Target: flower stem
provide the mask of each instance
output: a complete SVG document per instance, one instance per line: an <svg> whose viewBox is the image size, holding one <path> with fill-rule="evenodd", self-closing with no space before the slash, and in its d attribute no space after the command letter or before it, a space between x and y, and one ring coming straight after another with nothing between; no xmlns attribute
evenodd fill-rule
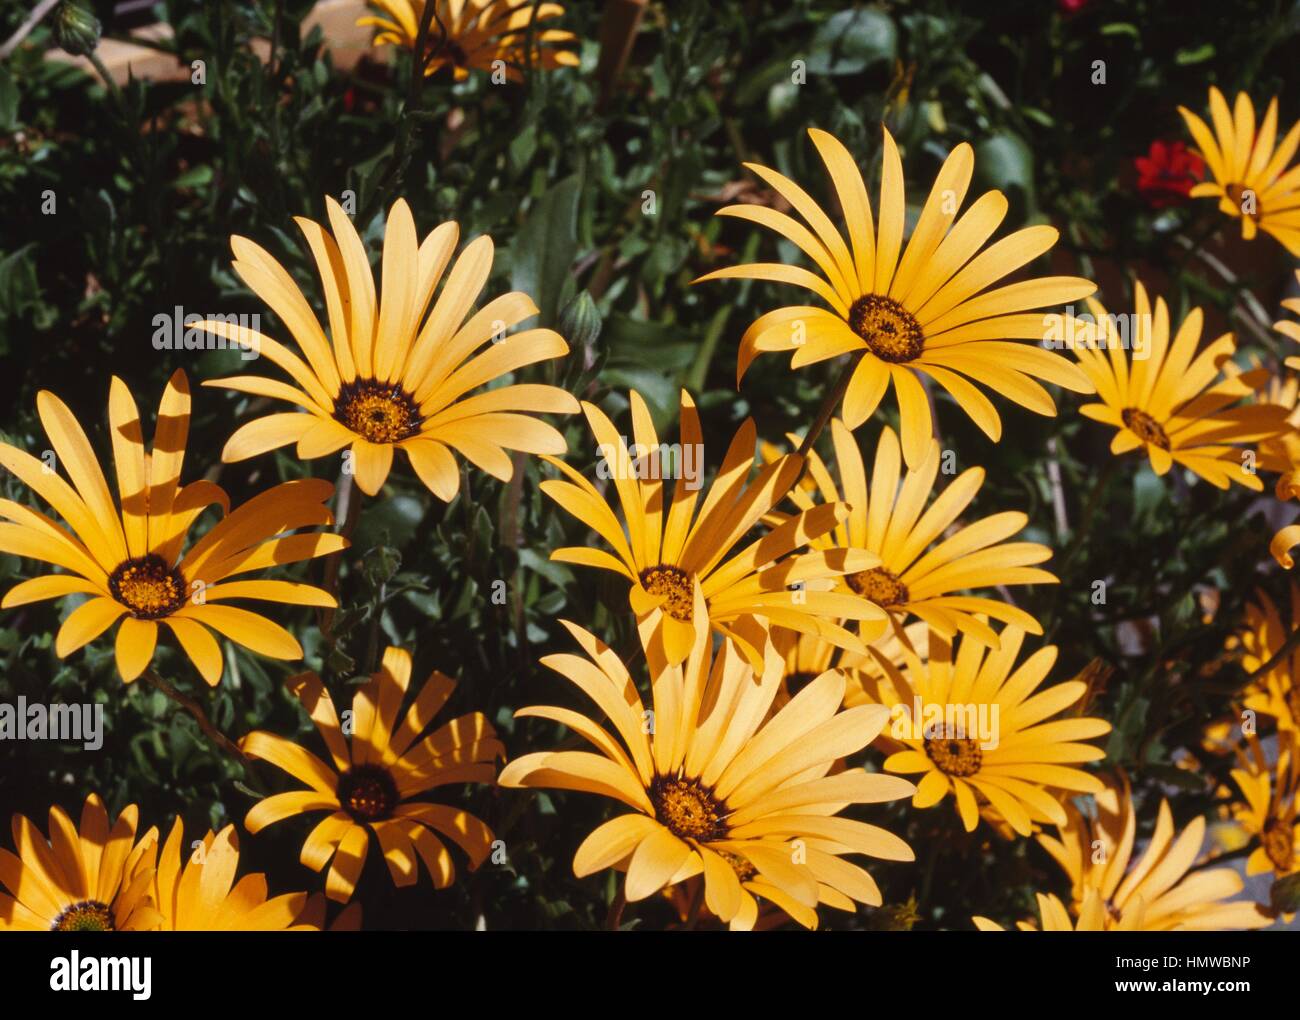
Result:
<svg viewBox="0 0 1300 1020"><path fill-rule="evenodd" d="M1071 577L1071 570L1085 547L1094 519L1102 507L1105 495L1115 471L1118 458L1111 455L1097 475L1078 519L1078 527L1070 536L1070 545L1056 567L1059 580L1050 608L1051 622L1045 629L1044 642L1050 642L1060 626L1060 617L1062 594Z"/></svg>
<svg viewBox="0 0 1300 1020"><path fill-rule="evenodd" d="M699 885L694 894L685 928L686 931L694 931L699 921L704 903L706 883L702 875Z"/></svg>
<svg viewBox="0 0 1300 1020"><path fill-rule="evenodd" d="M344 521L340 534L350 543L358 521L363 497L356 489L353 476L345 472L341 474L336 491L335 514L337 520L338 511L342 509ZM342 550L326 556L324 568L324 589L337 601ZM336 609L328 608L321 611L320 630L327 635L331 629Z"/></svg>
<svg viewBox="0 0 1300 1020"><path fill-rule="evenodd" d="M92 51L87 58L103 81L106 89L112 96L117 109L123 113L125 123L125 101L120 88L115 80L96 52Z"/></svg>
<svg viewBox="0 0 1300 1020"><path fill-rule="evenodd" d="M417 119L414 115L418 102L420 87L425 78L425 69L431 59L441 52L448 38L446 27L436 9L438 4L430 2L424 5L411 56L411 74L407 84L407 92L401 111L392 158L356 220L361 224L368 223L376 204L390 191L400 193L409 159L410 144ZM436 20L440 38L427 54L431 24Z"/></svg>
<svg viewBox="0 0 1300 1020"><path fill-rule="evenodd" d="M1271 319L1266 309L1225 263L1187 238L1180 235L1175 239L1224 281L1232 290L1242 322L1264 346L1276 353L1276 342L1273 336Z"/></svg>
<svg viewBox="0 0 1300 1020"><path fill-rule="evenodd" d="M251 762L236 743L215 727L200 704L194 699L182 693L162 678L153 667L148 667L141 676L144 681L181 707L194 718L202 732L217 748L246 769Z"/></svg>
<svg viewBox="0 0 1300 1020"><path fill-rule="evenodd" d="M606 916L605 929L609 931L616 931L620 930L622 916L627 903L625 889L625 878L621 878L618 882L617 891Z"/></svg>
<svg viewBox="0 0 1300 1020"><path fill-rule="evenodd" d="M798 454L802 456L808 453L825 427L844 395L854 372L865 352L857 352L850 356L834 385L825 398L819 410L818 415L799 447Z"/></svg>

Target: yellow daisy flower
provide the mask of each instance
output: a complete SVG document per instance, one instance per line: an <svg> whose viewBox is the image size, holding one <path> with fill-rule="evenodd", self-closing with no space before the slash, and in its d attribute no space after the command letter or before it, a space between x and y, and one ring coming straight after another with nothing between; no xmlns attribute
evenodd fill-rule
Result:
<svg viewBox="0 0 1300 1020"><path fill-rule="evenodd" d="M1278 473L1274 489L1276 498L1284 502L1300 497L1300 377L1271 375L1266 386L1255 394L1255 401L1262 405L1274 405L1284 409L1286 416L1281 433L1260 441L1257 448L1259 470ZM1295 562L1289 553L1300 541L1300 523L1294 523L1277 530L1270 542L1270 553L1283 569L1291 569ZM1286 358L1288 366L1300 367L1300 358ZM1225 365L1225 370L1231 371L1235 366Z"/></svg>
<svg viewBox="0 0 1300 1020"><path fill-rule="evenodd" d="M880 892L868 873L842 856L855 852L887 860L911 861L915 855L900 838L876 826L838 816L843 806L896 800L913 792L910 782L854 768L829 776L835 761L863 749L880 731L888 712L874 704L841 710L846 680L838 671L825 671L771 718L768 712L782 680L782 658L767 641L762 672L757 676L732 640L725 639L715 659L700 586L696 583L694 641L685 664L668 666L652 642L653 620L640 627L654 698L647 709L623 663L610 648L579 626L564 623L587 655L551 655L540 660L586 693L617 732L617 738L596 721L570 709L543 705L520 709L515 715L559 721L600 752L562 750L527 754L508 764L499 779L502 786L576 790L608 796L633 809L597 827L576 851L573 873L582 878L611 866L626 871L625 896L632 903L698 874L704 875L704 903L712 913L735 928L751 929L758 916L758 897L775 904L806 928L816 927L818 902L852 911L854 903L881 904Z"/></svg>
<svg viewBox="0 0 1300 1020"><path fill-rule="evenodd" d="M773 704L773 711L779 710L811 681L829 669L840 671L846 678L845 707L884 703L879 688L891 682L879 663L881 658L900 668L906 664L903 655L904 643L924 660L927 653L929 628L919 621L907 625L900 634L891 629L873 641L864 653L842 650L815 635L798 633L775 627L770 629L770 636L774 646L783 659L783 676L781 688ZM878 748L887 747L887 734L882 734L875 743Z"/></svg>
<svg viewBox="0 0 1300 1020"><path fill-rule="evenodd" d="M843 396L843 419L854 430L874 412L892 381L899 405L904 454L910 467L922 463L934 430L922 375L938 383L992 440L999 440L1002 426L996 409L971 379L1038 413L1054 417L1057 407L1037 378L1083 393L1093 392L1088 381L1069 360L1039 346L1008 341L1046 339L1044 309L1080 299L1094 292L1095 284L1077 277L1043 277L986 289L1049 251L1059 232L1046 224L1025 228L980 251L1007 215L1008 201L999 191L985 192L958 221L957 214L971 180L975 158L970 144L960 143L945 161L904 250L905 202L902 163L892 136L885 128L878 230L874 225L866 187L853 157L833 135L811 128L810 135L827 169L846 221L848 243L818 204L794 182L766 166L745 164L802 215L807 225L765 206L745 204L726 207L717 214L751 221L776 232L804 252L824 274L773 262L736 266L708 273L699 280L750 278L789 284L811 291L831 307L791 306L766 313L753 322L741 340L737 382L761 351L793 351L793 369L850 353L856 364Z"/></svg>
<svg viewBox="0 0 1300 1020"><path fill-rule="evenodd" d="M399 198L390 211L385 232L381 271L383 291L378 297L364 246L349 218L333 199L326 198L332 234L308 219L296 218L317 262L328 313L331 342L292 277L265 250L246 238L232 237L235 272L279 317L301 348L306 362L274 340L240 324L209 320L198 327L260 353L289 375L297 386L256 375L242 375L204 383L298 405L300 411L270 414L243 425L230 438L221 455L226 462L240 461L295 442L297 457L311 460L350 447L352 471L363 493L376 495L388 477L395 449L403 450L423 484L445 502L457 493L461 479L452 450L499 479L510 480L514 469L506 449L538 454L563 454L566 445L559 431L525 413L574 413L578 402L561 388L537 384L507 384L465 398L470 392L534 363L566 355L569 347L552 329L530 329L507 337L504 332L539 312L529 296L515 291L491 300L466 320L489 275L493 258L493 242L484 234L467 245L450 269L436 303L431 300L456 247L459 227L453 222L443 223L419 243L409 206Z"/></svg>
<svg viewBox="0 0 1300 1020"><path fill-rule="evenodd" d="M362 870L373 834L379 843L395 886L408 887L418 881L418 860L422 860L438 890L454 881L453 858L434 830L453 840L468 856L474 871L490 853L493 835L481 820L459 808L413 799L433 788L456 784L493 782L496 757L504 757L504 748L486 717L477 712L455 718L418 740L455 689L455 682L435 670L416 694L400 724L397 717L409 685L412 659L405 650L389 647L381 668L353 695L350 738L345 736L330 696L317 675L309 672L289 679L287 687L311 718L328 749L332 766L291 740L259 730L240 741L245 754L269 761L312 788L267 796L248 812L244 824L252 834L289 816L324 810L331 812L309 834L299 859L318 873L334 858L326 883L326 896L341 903L349 900Z"/></svg>
<svg viewBox="0 0 1300 1020"><path fill-rule="evenodd" d="M1068 822L1059 828L1057 838L1042 833L1036 838L1071 878L1075 909L1086 901L1090 891L1100 895L1110 926L1145 931L1196 930L1231 930L1266 927L1273 922L1254 902L1229 900L1244 888L1241 876L1231 867L1191 870L1202 850L1206 832L1205 817L1197 817L1177 836L1167 800L1161 801L1156 827L1140 859L1132 866L1137 824L1127 779L1108 784L1094 796L1095 818L1085 817L1073 804L1066 806Z"/></svg>
<svg viewBox="0 0 1300 1020"><path fill-rule="evenodd" d="M111 826L102 799L91 793L83 807L79 830L59 806L49 808L49 840L24 815L13 815L13 832L16 854L0 848L0 883L10 894L0 893L0 930L75 931L153 930L160 920L150 897L154 876L147 858L157 839L157 830L151 829L137 842L135 838L139 812L135 804L125 808Z"/></svg>
<svg viewBox="0 0 1300 1020"><path fill-rule="evenodd" d="M293 530L333 523L325 504L334 490L330 483L309 478L275 486L228 513L182 554L188 530L211 504L229 512L229 497L218 485L203 479L179 485L190 419L190 394L185 374L178 369L167 384L159 408L152 452L146 452L138 410L125 383L114 376L110 386L109 417L118 491L116 504L87 436L66 405L48 390L38 393L37 408L55 457L67 473L71 486L45 460L0 443L0 462L59 513L66 526L38 511L9 500L0 500L0 551L51 564L67 571L24 580L6 593L0 607L9 608L73 594L91 596L68 615L56 636L55 653L66 658L121 620L116 639L116 663L124 682L134 681L152 662L160 624L165 625L207 682L215 686L223 672L223 653L209 629L261 655L279 659L301 659L302 648L289 631L252 611L224 604L229 599L244 599L333 608L336 600L320 588L282 580L226 580L233 577L336 552L348 546L340 535Z"/></svg>
<svg viewBox="0 0 1300 1020"><path fill-rule="evenodd" d="M1294 565L1294 558L1290 553L1300 541L1300 523L1286 526L1278 530L1271 539L1269 547L1270 553L1283 569L1290 570Z"/></svg>
<svg viewBox="0 0 1300 1020"><path fill-rule="evenodd" d="M844 502L852 509L834 530L811 541L815 550L864 549L879 559L879 565L835 580L834 590L859 595L882 607L889 617L863 623L859 631L864 641L875 641L892 624L899 628L913 615L950 640L959 631L995 648L998 638L981 614L1038 635L1043 632L1037 620L1024 610L992 598L957 594L965 589L1059 582L1054 574L1032 566L1050 559L1051 549L1038 543L1005 541L1026 527L1028 516L1016 510L998 513L953 530L955 522L977 495L986 474L982 468L967 468L926 508L940 469L941 453L938 441L930 441L925 457L901 479L900 441L888 425L881 431L869 483L859 447L849 428L837 419L831 425L839 483L814 450L808 453L808 474L823 502ZM797 487L789 498L806 513L817 505L813 492Z"/></svg>
<svg viewBox="0 0 1300 1020"><path fill-rule="evenodd" d="M736 551L735 547L788 492L800 475L804 460L795 454L763 467L751 483L756 434L752 418L746 421L733 438L719 471L696 514L703 476L703 439L695 404L684 390L681 397L681 436L675 463L666 469L679 475L665 516L663 451L644 400L634 390L630 395L634 440L631 449L602 411L588 402L582 405L599 448L598 475L611 479L621 506L624 525L595 486L562 460L546 458L566 476L541 483L542 491L608 542L615 554L587 547L567 547L553 551L550 559L613 571L630 581L629 601L639 621L663 607L661 642L671 663L682 662L694 641L692 586L697 579L703 587L709 623L720 633L731 637L759 669L763 656L735 623L757 616L776 626L818 635L839 646L861 651L863 645L837 621L882 618L884 612L856 596L814 589L817 581L872 567L877 557L858 550L802 551L809 541L829 531L849 510L843 504L825 505L796 516Z"/></svg>
<svg viewBox="0 0 1300 1020"><path fill-rule="evenodd" d="M1293 583L1290 590L1289 625L1285 623L1278 607L1266 592L1261 589L1256 591L1254 600L1247 603L1242 629L1226 642L1229 649L1241 648L1241 668L1250 674L1257 672L1281 650L1290 634L1300 627L1300 589ZM1268 672L1252 681L1243 691L1242 708L1273 719L1279 730L1300 734L1300 687L1295 680L1300 674L1300 649L1295 649Z"/></svg>
<svg viewBox="0 0 1300 1020"><path fill-rule="evenodd" d="M814 634L804 634L773 626L768 632L773 645L782 658L782 677L781 688L774 702L774 708L780 708L825 671L834 668L846 674L854 668L837 659L864 659L860 653L848 653Z"/></svg>
<svg viewBox="0 0 1300 1020"><path fill-rule="evenodd" d="M1300 497L1300 377L1289 374L1285 376L1272 375L1265 386L1254 394L1255 403L1283 408L1286 412L1284 430L1279 434L1260 441L1258 445L1258 469L1279 474L1275 489L1277 498L1283 501ZM1230 363L1224 366L1226 372L1237 372L1236 366Z"/></svg>
<svg viewBox="0 0 1300 1020"><path fill-rule="evenodd" d="M1083 742L1110 732L1110 723L1095 717L1053 718L1083 698L1088 686L1076 678L1037 692L1058 657L1055 645L1041 648L1015 667L1025 634L1010 625L1001 634L1000 647L991 651L967 635L956 647L932 632L927 664L905 649L906 672L881 662L893 684L882 689L892 713L887 735L907 748L885 759L885 770L905 774L922 773L912 805L919 809L932 807L952 795L966 832L977 828L981 803L989 805L1021 836L1032 834L1034 823L1067 821L1056 791L1095 792L1103 788L1099 778L1075 766L1104 758L1104 750Z"/></svg>
<svg viewBox="0 0 1300 1020"><path fill-rule="evenodd" d="M579 66L578 54L555 44L575 41L574 33L552 28L534 27L564 14L564 7L557 3L535 3L531 0L436 0L436 19L430 23L424 75L431 75L443 67L450 67L456 81L466 80L471 69L489 72L501 71L509 81L518 82L524 79L523 70L530 64L537 69L551 69L562 66ZM367 0L384 13L385 17L367 16L356 19L357 26L375 28L374 46L393 45L414 52L425 7L424 0ZM442 30L447 34L439 45Z"/></svg>
<svg viewBox="0 0 1300 1020"><path fill-rule="evenodd" d="M1220 212L1241 219L1242 238L1252 240L1259 229L1273 236L1293 255L1300 256L1300 165L1288 167L1300 144L1300 122L1296 123L1277 146L1278 104L1276 96L1270 102L1263 121L1256 130L1255 109L1248 95L1239 91L1231 112L1222 93L1211 85L1209 96L1213 132L1202 119L1184 107L1178 107L1214 179L1193 185L1191 198L1218 197Z"/></svg>
<svg viewBox="0 0 1300 1020"><path fill-rule="evenodd" d="M1273 328L1293 341L1300 342L1300 322L1289 320L1281 320L1273 324ZM1300 298L1288 298L1281 301L1282 307L1289 311L1300 315ZM1285 359L1285 365L1290 368L1300 369L1300 356L1290 356ZM1295 274L1297 282L1300 282L1300 269Z"/></svg>
<svg viewBox="0 0 1300 1020"><path fill-rule="evenodd" d="M1300 806L1300 763L1294 731L1280 731L1277 738L1276 763L1270 767L1258 738L1247 736L1247 752L1238 751L1239 767L1230 772L1245 801L1233 803L1232 817L1247 835L1259 843L1247 860L1246 871L1249 876L1270 872L1279 878L1300 870L1300 824L1296 821Z"/></svg>
<svg viewBox="0 0 1300 1020"><path fill-rule="evenodd" d="M326 923L327 907L328 899L321 893L313 893L308 899L305 907L297 919L295 927L319 931L361 931L362 905L359 901L354 901L342 907L331 922Z"/></svg>
<svg viewBox="0 0 1300 1020"><path fill-rule="evenodd" d="M1036 894L1041 920L1041 928L1028 921L1017 922L1017 929L1024 931L1131 931L1142 930L1141 910L1130 911L1128 917L1116 923L1107 916L1104 902L1096 890L1088 890L1076 923L1058 897L1053 894ZM976 917L972 919L980 931L1003 931L1002 926L984 917Z"/></svg>
<svg viewBox="0 0 1300 1020"><path fill-rule="evenodd" d="M1118 336L1106 309L1091 298L1088 303L1095 319L1095 332L1074 347L1081 364L1096 387L1101 402L1082 405L1080 413L1117 429L1110 451L1117 456L1144 447L1155 473L1165 475L1176 462L1220 489L1227 489L1233 481L1257 492L1264 487L1256 472L1253 453L1242 446L1280 434L1285 428L1286 409L1270 405L1240 403L1266 382L1266 371L1222 372L1236 349L1231 334L1224 334L1197 353L1204 319L1199 308L1193 308L1172 338L1168 307L1159 296L1153 309L1142 282L1135 280L1135 313L1130 337Z"/></svg>
<svg viewBox="0 0 1300 1020"><path fill-rule="evenodd" d="M710 922L721 923L702 901L705 878L701 875L697 875L664 889L662 895L675 912L681 925L688 925L693 919L697 926ZM748 918L742 917L735 919L726 926L731 930L765 931L778 929L792 922L790 916L773 904L765 901L758 901L757 912L751 923L747 925ZM670 924L669 931L679 926Z"/></svg>
<svg viewBox="0 0 1300 1020"><path fill-rule="evenodd" d="M882 688L892 688L892 676L907 664L906 652L910 652L923 662L927 659L931 631L927 624L918 621L905 625L901 633L891 629L871 642L865 655L842 654L840 668L845 671L849 684L845 699L846 707L870 703L886 704L888 696ZM886 730L874 744L877 749L891 751L901 749L892 744ZM891 672L882 662L893 668Z"/></svg>
<svg viewBox="0 0 1300 1020"><path fill-rule="evenodd" d="M215 835L210 831L195 845L187 845L184 840L182 821L178 817L157 859L155 878L151 888L152 898L162 918L160 929L168 931L269 931L290 930L300 926L298 919L309 899L306 893L287 894L268 899L266 878L261 874L249 874L234 883L239 861L239 844L233 825L228 825Z"/></svg>

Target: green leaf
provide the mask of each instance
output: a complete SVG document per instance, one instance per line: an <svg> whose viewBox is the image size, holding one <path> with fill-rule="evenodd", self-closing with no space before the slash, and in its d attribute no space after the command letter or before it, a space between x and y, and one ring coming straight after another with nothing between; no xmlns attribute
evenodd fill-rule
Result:
<svg viewBox="0 0 1300 1020"><path fill-rule="evenodd" d="M580 175L574 175L558 183L535 202L525 223L518 233L512 246L512 289L525 293L534 300L540 311L538 325L549 328L555 324L566 285L572 286L570 269L577 254L577 213L581 187Z"/></svg>
<svg viewBox="0 0 1300 1020"><path fill-rule="evenodd" d="M1211 43L1207 42L1197 47L1190 47L1178 51L1175 56L1175 63L1181 66L1186 66L1201 63L1210 59L1216 54L1215 46Z"/></svg>
<svg viewBox="0 0 1300 1020"><path fill-rule="evenodd" d="M537 133L535 125L530 125L513 138L509 145L508 151L511 171L512 176L517 177L526 169L537 149Z"/></svg>
<svg viewBox="0 0 1300 1020"><path fill-rule="evenodd" d="M897 55L897 30L892 20L882 12L869 7L837 12L818 28L812 39L813 51L807 62L808 72L838 75L857 74L878 63L892 61Z"/></svg>
<svg viewBox="0 0 1300 1020"><path fill-rule="evenodd" d="M376 501L366 506L359 522L353 544L354 548L365 549L387 544L402 548L413 538L416 530L425 513L425 508L419 499L406 495L398 496Z"/></svg>
<svg viewBox="0 0 1300 1020"><path fill-rule="evenodd" d="M178 190L194 188L200 188L209 184L214 176L211 166L201 165L192 168L177 176L173 182L173 186Z"/></svg>
<svg viewBox="0 0 1300 1020"><path fill-rule="evenodd" d="M1012 133L1002 133L985 139L975 146L976 170L982 182L1006 193L1013 204L1018 206L1019 218L1024 219L1032 215L1036 207L1034 184L1034 160L1032 151L1022 138Z"/></svg>

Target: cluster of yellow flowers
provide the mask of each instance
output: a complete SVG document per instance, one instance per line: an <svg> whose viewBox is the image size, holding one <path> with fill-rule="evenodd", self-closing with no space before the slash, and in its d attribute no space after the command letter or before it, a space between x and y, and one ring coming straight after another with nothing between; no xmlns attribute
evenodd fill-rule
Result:
<svg viewBox="0 0 1300 1020"><path fill-rule="evenodd" d="M222 452L228 463L290 445L304 462L342 451L359 490L379 494L400 448L432 495L447 501L459 491L458 456L503 481L513 477L511 450L542 457L558 471L541 489L605 543L555 549L552 558L624 577L644 661L635 670L584 626L564 622L579 650L541 659L594 703L595 716L548 704L516 713L563 724L593 749L541 751L511 760L486 716L477 712L431 727L456 685L437 671L412 691L409 653L390 647L374 677L354 691L347 728L317 674L294 675L286 685L317 728L328 758L269 732L248 733L239 753L275 764L307 788L265 797L243 819L249 833L296 814L324 813L302 847L301 862L326 875L324 898L350 901L374 837L396 886L418 882L421 864L439 889L455 878L450 839L476 869L493 851L494 833L471 813L423 799L435 787L469 783L593 792L625 806L580 843L572 865L577 876L618 868L625 902L688 888L695 909L742 930L773 909L812 929L819 910L882 904L877 882L852 856L910 862L914 851L893 832L844 814L848 807L906 799L922 810L950 799L963 827L1040 840L1074 883L1071 903L1040 897L1044 929L1241 928L1270 924L1229 867L1188 874L1202 851L1204 819L1176 834L1167 804L1141 859L1131 867L1137 823L1126 779L1087 771L1111 725L1089 714L1086 677L1046 685L1057 649L1020 653L1040 622L1010 600L1012 586L1055 583L1046 546L1014 539L1028 519L1015 510L960 523L985 478L976 466L935 492L942 456L925 383L935 383L995 442L1002 423L986 388L1044 416L1058 411L1043 382L1099 398L1081 412L1116 429L1114 453L1144 448L1159 475L1176 462L1217 487L1263 488L1251 464L1296 470L1294 408L1267 400L1268 370L1234 371L1230 334L1201 347L1199 310L1173 330L1164 300L1135 285L1136 334L1116 343L1090 281L1065 275L1001 282L1053 248L1057 231L1033 225L988 244L1008 212L1006 197L989 190L959 214L975 169L972 147L959 144L945 161L906 243L903 163L887 129L875 210L854 157L829 133L810 131L843 213L847 238L801 186L767 167L750 166L802 219L754 204L719 211L773 230L801 250L822 273L774 262L723 268L702 280L757 279L805 287L829 306L787 306L761 315L742 336L737 380L761 351L791 351L793 368L848 356L821 414L788 450L760 442L752 418L735 431L707 490L680 477L671 490L640 458L661 445L644 399L630 392L631 448L603 410L554 386L498 381L568 352L552 329L509 330L538 313L528 295L508 292L473 311L493 265L492 239L480 236L457 253L458 225L444 222L421 240L404 200L388 212L377 287L363 243L341 206L327 199L329 226L298 218L319 274L328 330L287 271L251 239L233 238L234 271L283 321L301 353L246 328L209 320L203 329L261 353L292 381L247 374L204 383L293 405L238 426ZM83 429L56 395L41 392L37 409L66 480L26 452L0 444L0 461L62 517L0 501L0 550L58 567L7 592L4 608L70 595L88 596L61 625L55 651L65 657L116 625L116 661L123 680L148 679L161 623L210 685L220 682L224 655L214 633L270 658L301 659L300 643L281 626L230 599L334 608L332 591L260 575L276 566L342 553L347 541L329 531L331 484L311 479L277 485L236 508L213 481L180 482L190 413L189 383L180 371L166 385L149 450L127 385L114 378L108 399L116 500ZM15 854L0 850L0 928L322 927L325 901L302 893L269 898L262 875L236 876L239 843L228 825L181 869L179 822L160 851L156 829L137 839L134 806L110 823L92 794L77 828L54 807L47 837L21 816L14 819ZM1286 634L1271 604L1261 603L1243 646L1267 668L1244 702L1287 733L1271 773L1256 740L1234 775L1247 801L1237 820L1260 845L1250 867L1296 871L1296 657L1271 663ZM1300 124L1274 153L1275 104L1256 138L1248 99L1226 120L1212 91L1218 140L1188 113L1226 211L1286 242L1300 231L1300 168L1287 170ZM602 488L564 461L565 437L535 415L581 412L609 470ZM854 431L871 418L893 384L901 429L880 428L869 472ZM1039 344L1051 322L1088 337L1073 360ZM680 444L702 451L705 439L693 399L680 394ZM382 30L398 42L413 33L410 5L394 2ZM845 762L869 745L886 754L876 771ZM1092 322L1044 311L1088 298ZM214 504L224 516L192 543L188 533ZM812 448L829 425L834 465ZM1073 799L1092 794L1088 815Z"/></svg>

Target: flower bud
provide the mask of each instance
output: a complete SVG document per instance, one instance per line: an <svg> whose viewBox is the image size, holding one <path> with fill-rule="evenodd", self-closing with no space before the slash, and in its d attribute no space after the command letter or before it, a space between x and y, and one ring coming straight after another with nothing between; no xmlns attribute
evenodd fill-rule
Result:
<svg viewBox="0 0 1300 1020"><path fill-rule="evenodd" d="M96 50L102 32L102 26L93 12L69 0L62 0L55 13L53 27L56 42L64 51L73 56L87 56Z"/></svg>
<svg viewBox="0 0 1300 1020"><path fill-rule="evenodd" d="M561 311L557 328L559 333L569 343L571 350L581 352L583 366L586 370L594 365L596 356L595 346L602 329L602 317L588 291L582 290Z"/></svg>

